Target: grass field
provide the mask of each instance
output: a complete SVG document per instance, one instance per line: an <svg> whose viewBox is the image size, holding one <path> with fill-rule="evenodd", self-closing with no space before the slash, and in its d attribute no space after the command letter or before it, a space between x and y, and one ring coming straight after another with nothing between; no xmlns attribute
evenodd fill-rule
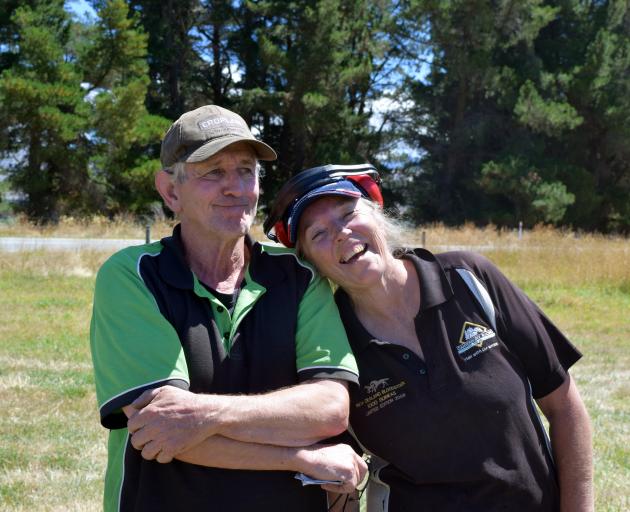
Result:
<svg viewBox="0 0 630 512"><path fill-rule="evenodd" d="M46 252L0 253L0 402L4 411L0 418L0 511L65 510L99 510L106 453L106 433L98 424L88 343L88 334L94 273L109 254L84 251L61 253ZM439 249L446 245L486 245L486 253L548 313L586 355L572 370L592 418L594 430L597 511L621 511L630 510L630 242L626 239L576 235L543 229L527 232L520 241L514 232L466 227L456 231L437 226L425 228L427 247ZM123 222L116 225L97 220L92 223L69 221L54 230L20 224L0 226L0 236L54 236L143 237L142 227ZM153 228L154 239L166 234L171 227L167 223ZM417 245L421 238L421 230L412 235Z"/></svg>

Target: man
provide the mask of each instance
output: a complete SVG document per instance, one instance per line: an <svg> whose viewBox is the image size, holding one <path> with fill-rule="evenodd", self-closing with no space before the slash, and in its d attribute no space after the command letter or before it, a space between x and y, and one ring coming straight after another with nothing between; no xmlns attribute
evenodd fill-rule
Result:
<svg viewBox="0 0 630 512"><path fill-rule="evenodd" d="M323 485L326 490L348 492L361 480L367 467L346 444L321 445L316 442L343 432L348 422L348 382L357 382L357 369L327 283L284 248L256 244L246 235L255 216L259 190L259 160L275 160L275 151L254 138L241 116L212 104L184 114L170 128L162 143L161 159L163 168L154 178L158 192L180 221L171 236L155 243L124 249L107 260L97 275L91 331L91 344L101 421L110 431L105 492L105 510L327 510L325 492L318 486L303 487L294 477L297 471L318 479L342 481L342 485Z"/></svg>

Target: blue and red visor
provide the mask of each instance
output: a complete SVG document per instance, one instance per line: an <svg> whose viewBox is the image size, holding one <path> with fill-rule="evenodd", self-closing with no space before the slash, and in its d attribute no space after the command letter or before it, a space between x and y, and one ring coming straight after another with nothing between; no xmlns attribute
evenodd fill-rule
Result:
<svg viewBox="0 0 630 512"><path fill-rule="evenodd" d="M383 200L379 185L380 178L375 168L370 164L358 165L330 165L308 169L299 173L293 177L281 188L270 210L270 214L264 222L263 229L269 238L279 242L288 247L294 247L297 239L299 221L306 208L315 200L321 197L334 195L350 197L364 197L383 205Z"/></svg>

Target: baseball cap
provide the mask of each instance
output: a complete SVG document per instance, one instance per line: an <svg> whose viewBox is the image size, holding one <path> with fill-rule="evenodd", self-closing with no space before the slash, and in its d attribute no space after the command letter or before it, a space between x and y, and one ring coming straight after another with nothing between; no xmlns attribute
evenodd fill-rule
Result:
<svg viewBox="0 0 630 512"><path fill-rule="evenodd" d="M269 146L255 138L243 118L236 113L216 105L206 105L185 113L171 125L162 142L160 158L163 168L167 168L178 162L199 162L207 159L228 146L237 142L246 142L253 148L259 160L271 161L277 158L275 151Z"/></svg>

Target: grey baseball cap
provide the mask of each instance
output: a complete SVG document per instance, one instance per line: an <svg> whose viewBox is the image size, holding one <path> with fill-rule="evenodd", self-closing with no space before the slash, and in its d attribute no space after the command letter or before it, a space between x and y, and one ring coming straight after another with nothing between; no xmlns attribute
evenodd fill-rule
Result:
<svg viewBox="0 0 630 512"><path fill-rule="evenodd" d="M269 161L274 160L278 157L271 147L255 138L243 118L236 113L216 105L206 105L183 114L180 118L171 125L162 142L160 158L163 168L168 168L177 162L199 162L205 160L230 145L237 142L247 142L254 150L258 159Z"/></svg>

